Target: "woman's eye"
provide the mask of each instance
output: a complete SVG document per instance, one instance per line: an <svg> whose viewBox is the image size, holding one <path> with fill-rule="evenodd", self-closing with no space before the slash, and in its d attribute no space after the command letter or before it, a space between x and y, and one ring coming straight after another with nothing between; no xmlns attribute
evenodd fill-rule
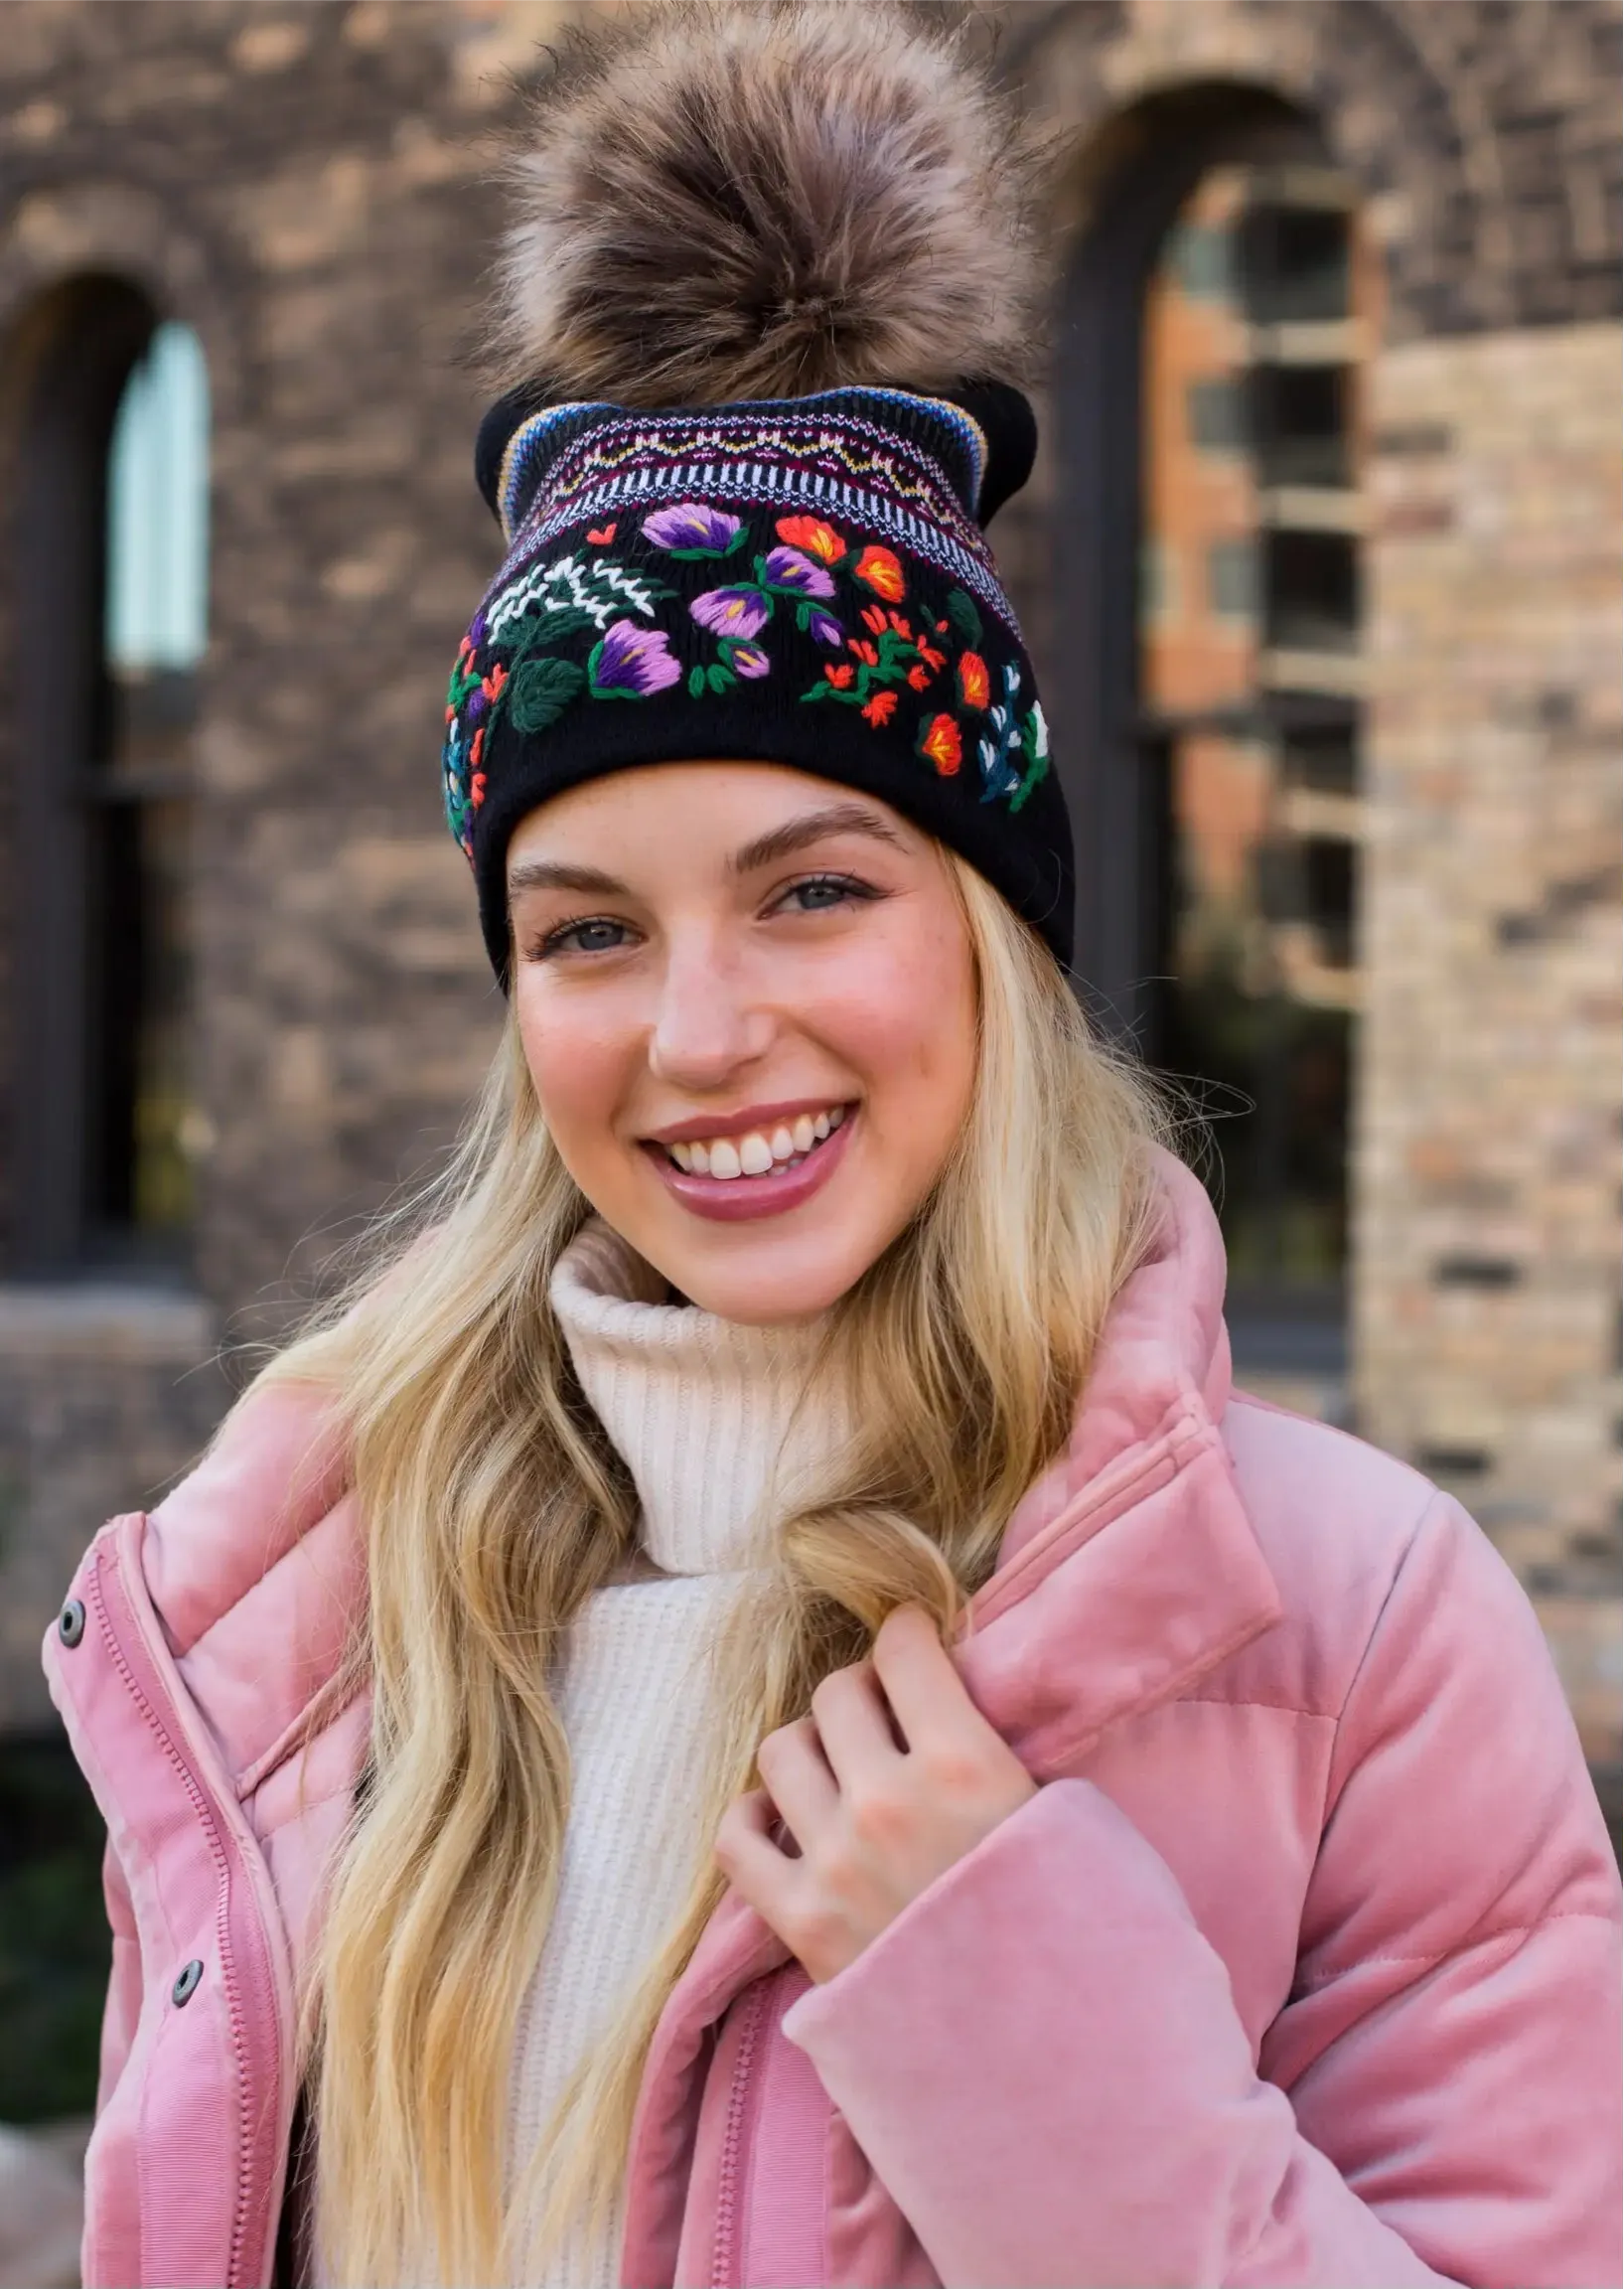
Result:
<svg viewBox="0 0 1624 2290"><path fill-rule="evenodd" d="M618 942L614 934L625 931L625 924L604 918L597 918L563 925L547 935L534 950L534 959L545 960L559 953L576 952L589 954L613 951Z"/></svg>
<svg viewBox="0 0 1624 2290"><path fill-rule="evenodd" d="M866 886L853 879L834 876L820 876L807 879L791 886L785 895L787 899L799 902L798 911L806 912L825 911L849 900L872 896Z"/></svg>

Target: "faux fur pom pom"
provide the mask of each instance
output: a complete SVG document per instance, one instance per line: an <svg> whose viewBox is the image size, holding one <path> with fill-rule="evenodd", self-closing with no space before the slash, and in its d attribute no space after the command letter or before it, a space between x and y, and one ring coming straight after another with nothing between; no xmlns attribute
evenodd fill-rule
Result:
<svg viewBox="0 0 1624 2290"><path fill-rule="evenodd" d="M522 151L512 166L519 216L506 242L495 354L505 387L541 383L552 398L602 398L644 408L809 393L847 382L940 390L966 375L1022 384L1034 374L1044 276L1039 203L1053 146L1032 130L971 49L979 27L971 10L900 0L658 0L625 18L605 13L548 52Z"/></svg>

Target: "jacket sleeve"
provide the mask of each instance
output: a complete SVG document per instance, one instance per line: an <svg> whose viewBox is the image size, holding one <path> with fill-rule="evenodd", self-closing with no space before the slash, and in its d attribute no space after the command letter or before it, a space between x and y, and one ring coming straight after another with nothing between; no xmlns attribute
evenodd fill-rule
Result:
<svg viewBox="0 0 1624 2290"><path fill-rule="evenodd" d="M1428 1508L1392 1586L1337 1722L1323 1832L1303 1908L1295 1983L1255 2057L1220 1957L1201 1932L1171 1869L1111 1800L1083 1777L1054 1780L917 1900L850 1967L792 2006L784 2031L802 2047L946 2284L1410 2285L1599 2285L1619 2282L1619 1903L1617 1875L1572 1724L1534 1613L1510 1572L1459 1507L1440 1495Z"/></svg>
<svg viewBox="0 0 1624 2290"><path fill-rule="evenodd" d="M132 2048L141 2005L141 1976L139 1947L131 1900L123 1873L109 1841L103 1857L103 1889L112 1941L110 1974L101 2027L99 2066L95 2108L99 2117L118 2080Z"/></svg>

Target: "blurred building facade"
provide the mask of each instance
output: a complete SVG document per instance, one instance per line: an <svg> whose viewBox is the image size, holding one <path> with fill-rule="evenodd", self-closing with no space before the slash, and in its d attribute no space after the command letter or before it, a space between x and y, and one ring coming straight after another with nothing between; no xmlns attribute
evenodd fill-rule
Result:
<svg viewBox="0 0 1624 2290"><path fill-rule="evenodd" d="M1599 1776L1618 1765L1618 7L1601 0L1027 0L1003 11L1002 61L1071 141L1054 227L1055 324L1037 474L992 530L1043 679L1080 840L1080 968L1103 1023L1127 1031L1215 1117L1241 1377L1347 1422L1460 1492L1537 1598ZM469 467L481 396L469 370L500 212L492 171L537 46L579 11L525 0L55 2L8 10L0 81L0 1730L49 1727L35 1649L79 1548L105 1515L149 1501L205 1441L241 1373L217 1358L234 1337L271 1334L334 1243L450 1140L500 1030L464 867L439 819L438 728L449 654L497 551Z"/></svg>

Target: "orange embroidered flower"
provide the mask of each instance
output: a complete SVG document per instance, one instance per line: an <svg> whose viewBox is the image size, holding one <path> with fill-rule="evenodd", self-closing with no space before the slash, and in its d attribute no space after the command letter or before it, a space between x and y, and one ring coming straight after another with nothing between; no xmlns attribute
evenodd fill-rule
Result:
<svg viewBox="0 0 1624 2290"><path fill-rule="evenodd" d="M853 638L848 640L848 648L869 666L878 666L878 654L874 646L866 641Z"/></svg>
<svg viewBox="0 0 1624 2290"><path fill-rule="evenodd" d="M945 663L946 654L920 641L918 648L921 660L933 670L939 670Z"/></svg>
<svg viewBox="0 0 1624 2290"><path fill-rule="evenodd" d="M607 545L614 540L617 528L614 522L600 529L588 529L586 537L589 542L598 545Z"/></svg>
<svg viewBox="0 0 1624 2290"><path fill-rule="evenodd" d="M965 704L984 710L989 702L989 681L986 666L980 656L972 652L965 652L960 658L958 669L960 693Z"/></svg>
<svg viewBox="0 0 1624 2290"><path fill-rule="evenodd" d="M825 666L823 673L830 684L839 688L844 688L852 683L855 671L849 663Z"/></svg>
<svg viewBox="0 0 1624 2290"><path fill-rule="evenodd" d="M913 637L910 623L904 616L891 609L887 616L890 625L904 641L913 642Z"/></svg>
<svg viewBox="0 0 1624 2290"><path fill-rule="evenodd" d="M897 705L897 694L892 690L885 690L875 694L861 709L862 716L875 726L881 726L888 722Z"/></svg>
<svg viewBox="0 0 1624 2290"><path fill-rule="evenodd" d="M865 625L876 634L884 634L888 625L887 615L881 607L874 605L863 608L860 617Z"/></svg>
<svg viewBox="0 0 1624 2290"><path fill-rule="evenodd" d="M477 776L484 777L477 771L483 756L484 725L476 731L470 747L469 762Z"/></svg>
<svg viewBox="0 0 1624 2290"><path fill-rule="evenodd" d="M508 679L509 672L504 664L499 661L482 681L481 688L489 702L495 702Z"/></svg>
<svg viewBox="0 0 1624 2290"><path fill-rule="evenodd" d="M905 594L905 578L900 561L893 551L878 545L871 545L864 548L853 571L856 577L864 581L881 596L892 602L899 602Z"/></svg>
<svg viewBox="0 0 1624 2290"><path fill-rule="evenodd" d="M485 799L487 781L484 772L477 772L472 779L469 799L473 808L478 809Z"/></svg>
<svg viewBox="0 0 1624 2290"><path fill-rule="evenodd" d="M961 760L961 742L959 726L951 715L939 713L923 728L918 744L919 752L930 759L941 776L953 776L959 772Z"/></svg>
<svg viewBox="0 0 1624 2290"><path fill-rule="evenodd" d="M917 665L908 671L907 682L916 690L925 690L931 680L929 672L924 666Z"/></svg>
<svg viewBox="0 0 1624 2290"><path fill-rule="evenodd" d="M846 551L846 544L841 536L824 522L808 516L796 516L777 520L775 529L782 541L804 551L825 565L835 563Z"/></svg>

